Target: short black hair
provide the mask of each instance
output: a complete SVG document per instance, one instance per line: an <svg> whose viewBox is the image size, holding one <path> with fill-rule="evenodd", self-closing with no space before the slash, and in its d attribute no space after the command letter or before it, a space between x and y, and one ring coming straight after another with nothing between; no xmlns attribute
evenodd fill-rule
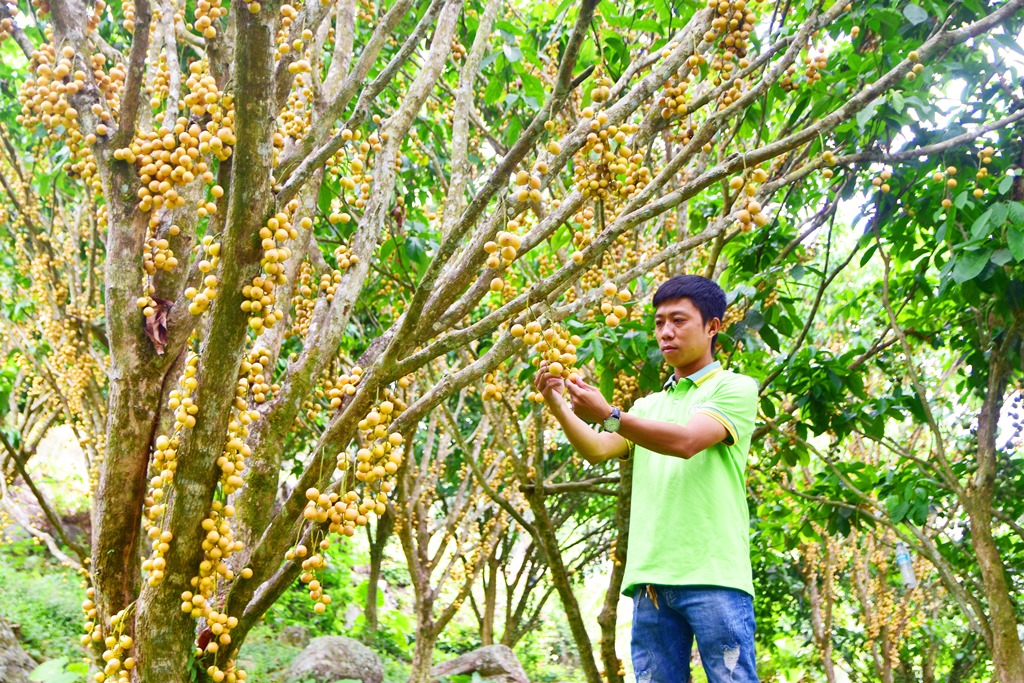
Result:
<svg viewBox="0 0 1024 683"><path fill-rule="evenodd" d="M679 275L671 278L662 284L654 294L652 302L655 309L667 302L682 299L689 299L700 312L704 324L715 318L724 321L727 303L725 292L714 280L698 275ZM712 353L717 341L717 333L712 341Z"/></svg>

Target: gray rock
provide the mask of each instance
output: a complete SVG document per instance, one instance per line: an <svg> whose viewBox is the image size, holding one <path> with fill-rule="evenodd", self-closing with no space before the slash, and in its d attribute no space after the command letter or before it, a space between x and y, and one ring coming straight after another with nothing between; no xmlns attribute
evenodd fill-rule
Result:
<svg viewBox="0 0 1024 683"><path fill-rule="evenodd" d="M0 681L7 683L26 683L31 672L36 668L37 664L22 647L11 625L0 618Z"/></svg>
<svg viewBox="0 0 1024 683"><path fill-rule="evenodd" d="M326 636L313 639L291 664L288 674L289 680L306 680L311 679L319 683L332 683L340 679L353 679L368 683L382 683L384 675L382 663L377 655L369 648L353 639L339 636Z"/></svg>
<svg viewBox="0 0 1024 683"><path fill-rule="evenodd" d="M431 676L435 678L477 672L484 678L495 683L529 683L525 672L511 648L504 645L492 645L480 648L443 663L434 666L431 670Z"/></svg>
<svg viewBox="0 0 1024 683"><path fill-rule="evenodd" d="M299 626L286 626L280 633L278 637L280 641L286 644L304 648L309 645L311 637L309 631L305 627Z"/></svg>

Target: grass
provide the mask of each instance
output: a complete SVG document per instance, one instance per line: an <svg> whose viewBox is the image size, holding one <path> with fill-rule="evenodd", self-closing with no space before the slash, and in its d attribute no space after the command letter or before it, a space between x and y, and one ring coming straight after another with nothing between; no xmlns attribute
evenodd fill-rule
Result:
<svg viewBox="0 0 1024 683"><path fill-rule="evenodd" d="M80 577L73 571L52 562L43 556L27 540L6 545L0 555L0 616L18 627L23 645L30 655L38 661L63 657L73 661L82 657L83 652L78 640L82 632L83 616L81 605L84 596Z"/></svg>

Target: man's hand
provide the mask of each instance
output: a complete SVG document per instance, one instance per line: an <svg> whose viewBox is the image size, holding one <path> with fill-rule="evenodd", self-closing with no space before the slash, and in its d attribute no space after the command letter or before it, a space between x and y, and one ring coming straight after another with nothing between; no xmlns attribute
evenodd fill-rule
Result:
<svg viewBox="0 0 1024 683"><path fill-rule="evenodd" d="M548 363L545 361L540 364L535 380L535 386L538 392L542 395L549 406L555 405L561 402L565 384L563 377L551 374L548 370Z"/></svg>
<svg viewBox="0 0 1024 683"><path fill-rule="evenodd" d="M571 381L566 382L575 415L587 422L594 423L599 423L605 420L612 412L612 407L605 399L597 388L587 384L580 376Z"/></svg>

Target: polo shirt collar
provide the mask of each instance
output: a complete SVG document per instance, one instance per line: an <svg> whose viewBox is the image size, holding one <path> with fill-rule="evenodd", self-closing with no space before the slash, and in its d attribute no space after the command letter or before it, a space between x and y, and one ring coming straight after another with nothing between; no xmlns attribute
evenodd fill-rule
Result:
<svg viewBox="0 0 1024 683"><path fill-rule="evenodd" d="M720 361L713 361L694 373L683 378L683 382L688 382L694 386L698 386L711 377L721 371L722 367ZM673 373L663 385L663 390L670 391L675 388L679 382Z"/></svg>

